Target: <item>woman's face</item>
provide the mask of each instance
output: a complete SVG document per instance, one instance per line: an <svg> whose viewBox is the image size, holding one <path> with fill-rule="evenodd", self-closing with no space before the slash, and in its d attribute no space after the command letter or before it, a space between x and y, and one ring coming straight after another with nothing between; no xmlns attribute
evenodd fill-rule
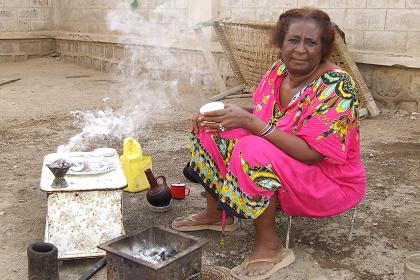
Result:
<svg viewBox="0 0 420 280"><path fill-rule="evenodd" d="M285 63L289 73L298 74L307 74L317 68L321 60L322 52L321 29L315 20L298 20L291 23L284 39L281 50L283 62Z"/></svg>

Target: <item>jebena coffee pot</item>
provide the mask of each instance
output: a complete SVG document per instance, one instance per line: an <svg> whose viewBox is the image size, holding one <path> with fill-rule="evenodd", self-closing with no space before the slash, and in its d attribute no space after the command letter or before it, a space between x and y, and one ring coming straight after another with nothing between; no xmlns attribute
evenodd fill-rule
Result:
<svg viewBox="0 0 420 280"><path fill-rule="evenodd" d="M147 201L153 206L158 207L164 207L169 205L172 198L172 193L166 182L166 177L162 176L155 177L150 168L145 170L146 177L151 187L147 192L146 197ZM158 182L159 179L161 179L161 183Z"/></svg>

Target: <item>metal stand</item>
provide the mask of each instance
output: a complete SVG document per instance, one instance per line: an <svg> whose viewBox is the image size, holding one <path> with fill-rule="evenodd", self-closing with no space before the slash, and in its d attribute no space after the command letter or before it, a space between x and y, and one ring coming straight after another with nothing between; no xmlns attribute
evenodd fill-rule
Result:
<svg viewBox="0 0 420 280"><path fill-rule="evenodd" d="M348 241L351 241L352 239L352 233L354 225L355 219L356 214L357 206L353 208L353 212L350 225L348 236Z"/></svg>
<svg viewBox="0 0 420 280"><path fill-rule="evenodd" d="M357 206L353 208L353 212L352 215L349 229L348 234L348 241L351 241L352 239L352 233L354 226L355 218L356 214ZM292 223L292 216L289 216L288 223L286 238L285 244L285 248L289 248L290 239L290 235Z"/></svg>
<svg viewBox="0 0 420 280"><path fill-rule="evenodd" d="M292 221L292 216L289 216L288 225L286 238L285 247L287 249L289 248L290 234L291 227Z"/></svg>

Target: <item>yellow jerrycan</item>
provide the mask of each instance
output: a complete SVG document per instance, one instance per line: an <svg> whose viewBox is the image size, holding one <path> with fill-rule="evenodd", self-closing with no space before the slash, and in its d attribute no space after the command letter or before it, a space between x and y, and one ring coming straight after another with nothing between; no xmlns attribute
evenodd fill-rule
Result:
<svg viewBox="0 0 420 280"><path fill-rule="evenodd" d="M150 185L145 174L144 170L148 168L152 169L152 160L150 156L143 156L141 145L133 138L129 137L124 139L123 148L123 153L120 158L120 160L127 182L127 186L123 191L132 192L137 192L146 190L150 188Z"/></svg>

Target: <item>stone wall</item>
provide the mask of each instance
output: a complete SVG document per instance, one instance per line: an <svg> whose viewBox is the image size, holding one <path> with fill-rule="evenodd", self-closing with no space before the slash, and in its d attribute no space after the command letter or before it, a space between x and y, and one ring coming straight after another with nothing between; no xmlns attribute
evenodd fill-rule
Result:
<svg viewBox="0 0 420 280"><path fill-rule="evenodd" d="M53 0L0 0L0 32L16 32L25 31L52 30L53 26Z"/></svg>
<svg viewBox="0 0 420 280"><path fill-rule="evenodd" d="M55 39L51 38L30 38L26 39L18 39L0 40L0 63L5 62L14 62L26 60L32 58L39 57L51 54L55 52L56 48Z"/></svg>
<svg viewBox="0 0 420 280"><path fill-rule="evenodd" d="M420 112L420 69L405 68L373 65L367 64L358 64L358 67L361 72L370 91L375 100L380 102L387 107L394 107L411 112L415 111Z"/></svg>
<svg viewBox="0 0 420 280"><path fill-rule="evenodd" d="M132 0L123 1L119 0L92 0L80 1L58 0L54 0L54 6L55 16L54 14L55 29L62 31L69 31L87 33L110 33L107 26L106 17L108 12L113 9L126 9L125 3L130 3ZM184 0L140 0L139 5L135 10L137 13L148 21L158 24L181 24L187 21L188 7L188 1ZM155 10L159 6L159 10Z"/></svg>
<svg viewBox="0 0 420 280"><path fill-rule="evenodd" d="M152 66L147 68L143 67L141 61L136 62L137 70L140 74L146 74L150 79L171 80L177 80L182 83L191 83L196 86L212 86L212 76L200 51L186 50L176 48L172 48L170 52L172 56L176 57L177 61L182 61L185 67L164 68L159 62L162 58L158 57L154 57L152 51L148 52L149 47L138 45L134 46L130 45L128 50L125 45L115 42L86 41L88 40L64 38L57 38L57 52L64 61L78 64L82 66L106 72L118 72L128 65L131 58L130 53L134 50L136 51L150 53L148 57L148 61L156 61ZM217 65L223 74L223 78L227 85L233 86L237 84L234 78L227 61L221 52L214 53Z"/></svg>
<svg viewBox="0 0 420 280"><path fill-rule="evenodd" d="M114 43L89 42L63 39L57 39L57 51L60 55L62 60L67 62L74 63L87 67L97 69L95 70L106 72L117 71L119 62L124 58L124 47L118 44Z"/></svg>
<svg viewBox="0 0 420 280"><path fill-rule="evenodd" d="M238 19L265 21L276 21L280 13L288 9L296 7L309 6L320 8L328 13L334 22L336 22L345 32L349 48L384 52L413 53L420 54L420 0L284 0L280 1L258 0L220 0L220 16Z"/></svg>

